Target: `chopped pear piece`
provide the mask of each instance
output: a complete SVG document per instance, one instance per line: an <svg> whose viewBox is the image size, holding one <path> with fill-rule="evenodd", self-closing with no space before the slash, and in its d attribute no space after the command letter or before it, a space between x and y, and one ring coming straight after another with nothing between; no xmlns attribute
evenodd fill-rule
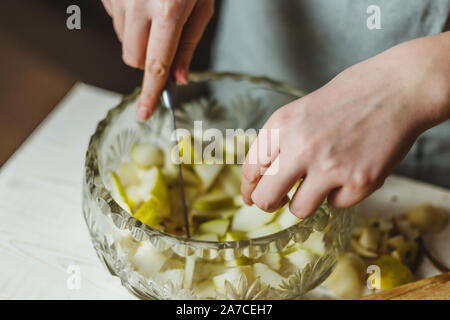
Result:
<svg viewBox="0 0 450 320"><path fill-rule="evenodd" d="M449 213L445 209L434 206L428 203L425 203L414 207L408 210L406 217L409 221L411 225L419 230L424 233L437 233L443 230L446 226L448 222L449 218Z"/></svg>
<svg viewBox="0 0 450 320"><path fill-rule="evenodd" d="M315 231L310 234L310 235L306 241L301 244L301 247L308 250L317 255L322 256L326 253L326 251L324 239L324 233L322 232Z"/></svg>
<svg viewBox="0 0 450 320"><path fill-rule="evenodd" d="M204 241L219 241L219 238L217 234L215 233L206 233L194 237L193 239L195 240Z"/></svg>
<svg viewBox="0 0 450 320"><path fill-rule="evenodd" d="M276 271L279 271L281 268L281 256L279 253L275 253L267 252L269 253L265 253L259 260L259 262L261 262L267 265L272 269Z"/></svg>
<svg viewBox="0 0 450 320"><path fill-rule="evenodd" d="M238 258L237 259L225 260L225 266L229 267L244 266L253 264L254 260L244 256Z"/></svg>
<svg viewBox="0 0 450 320"><path fill-rule="evenodd" d="M223 167L223 164L207 164L201 163L203 164L194 164L193 167L194 172L195 172L202 182L202 186L204 190L206 190L212 185L219 174Z"/></svg>
<svg viewBox="0 0 450 320"><path fill-rule="evenodd" d="M201 163L202 161L202 155L201 150L197 150L196 147L195 142L191 135L187 136L185 136L180 138L178 142L178 146L180 157L181 163L189 165L191 165L195 163Z"/></svg>
<svg viewBox="0 0 450 320"><path fill-rule="evenodd" d="M381 256L375 263L380 269L380 283L381 289L386 290L391 289L404 284L411 282L415 280L414 276L409 268L398 260L393 257L389 256Z"/></svg>
<svg viewBox="0 0 450 320"><path fill-rule="evenodd" d="M205 233L214 233L221 237L222 236L224 236L228 229L230 222L228 219L214 219L200 224L199 228L200 232Z"/></svg>
<svg viewBox="0 0 450 320"><path fill-rule="evenodd" d="M340 298L347 299L352 299L360 297L363 293L365 284L366 270L366 264L359 256L353 253L346 253L340 257L333 271L326 281L327 288Z"/></svg>
<svg viewBox="0 0 450 320"><path fill-rule="evenodd" d="M129 205L133 203L128 198L123 186L118 176L115 172L110 172L111 178L111 195L116 202L125 210L131 213L133 208Z"/></svg>
<svg viewBox="0 0 450 320"><path fill-rule="evenodd" d="M359 240L359 244L363 247L367 249L372 251L376 251L378 249L380 237L380 231L378 228L374 227L373 227L368 226L364 227L361 233Z"/></svg>
<svg viewBox="0 0 450 320"><path fill-rule="evenodd" d="M223 273L212 278L216 290L225 295L226 291L225 281L227 281L235 288L242 286L241 280L244 276L247 280L247 283L252 283L254 278L253 274L253 270L252 266L240 266L226 269Z"/></svg>
<svg viewBox="0 0 450 320"><path fill-rule="evenodd" d="M141 178L141 183L137 191L139 194L142 200L146 201L152 197L152 196L156 198L159 203L158 209L159 213L162 217L169 217L171 212L170 203L169 193L167 185L164 176L161 171L158 167L153 167L149 170L140 172Z"/></svg>
<svg viewBox="0 0 450 320"><path fill-rule="evenodd" d="M217 294L212 280L207 280L200 283L195 286L196 291L199 297L203 299L210 298L216 298Z"/></svg>
<svg viewBox="0 0 450 320"><path fill-rule="evenodd" d="M158 273L168 258L168 256L157 249L149 242L142 242L136 251L135 255L131 258L131 262L134 268L146 278L153 277Z"/></svg>
<svg viewBox="0 0 450 320"><path fill-rule="evenodd" d="M270 222L276 217L276 213L268 213L261 210L255 205L250 206L244 206L239 209L235 214L233 218L231 229L234 231L242 231L246 232L256 230L266 224Z"/></svg>
<svg viewBox="0 0 450 320"><path fill-rule="evenodd" d="M133 164L126 162L122 162L119 166L117 170L117 175L119 178L122 184L125 189L131 185L139 184L140 182L137 169Z"/></svg>
<svg viewBox="0 0 450 320"><path fill-rule="evenodd" d="M393 237L389 239L388 239L387 243L389 247L396 249L401 247L405 244L405 240L403 236L400 234L398 235Z"/></svg>
<svg viewBox="0 0 450 320"><path fill-rule="evenodd" d="M160 208L160 203L155 197L151 197L150 199L141 206L139 208L134 214L133 216L140 221L145 224L153 228L159 227L159 223L164 219L160 213L159 206Z"/></svg>
<svg viewBox="0 0 450 320"><path fill-rule="evenodd" d="M414 267L417 261L418 254L419 250L419 246L417 242L418 241L410 241L395 249L391 254L391 256L402 262L404 264L410 267Z"/></svg>
<svg viewBox="0 0 450 320"><path fill-rule="evenodd" d="M237 207L241 207L246 205L243 200L243 199L242 195L237 195L233 197L235 206Z"/></svg>
<svg viewBox="0 0 450 320"><path fill-rule="evenodd" d="M260 263L255 263L253 266L254 275L255 277L260 279L261 283L268 285L273 288L279 288L280 284L283 282L284 278L278 273L273 270L268 266L266 264Z"/></svg>
<svg viewBox="0 0 450 320"><path fill-rule="evenodd" d="M296 216L289 211L289 206L285 206L281 211L276 220L276 222L280 225L281 229L285 229L290 227L296 224L301 221L303 220L296 217Z"/></svg>
<svg viewBox="0 0 450 320"><path fill-rule="evenodd" d="M241 180L237 178L230 168L235 165L226 165L217 177L215 182L211 191L214 192L227 194L233 196L240 195Z"/></svg>
<svg viewBox="0 0 450 320"><path fill-rule="evenodd" d="M243 232L229 231L231 232L227 232L225 236L225 241L236 241L240 240L247 239L246 234Z"/></svg>
<svg viewBox="0 0 450 320"><path fill-rule="evenodd" d="M252 132L249 131L237 133L231 136L227 135L224 142L225 142L224 149L226 157L225 159L226 163L236 163L241 164L245 161L245 157L251 145L257 137L256 132L252 130Z"/></svg>
<svg viewBox="0 0 450 320"><path fill-rule="evenodd" d="M293 245L295 246L286 254L284 256L290 263L300 269L302 269L308 264L318 258L315 254L308 250L303 249L297 245Z"/></svg>
<svg viewBox="0 0 450 320"><path fill-rule="evenodd" d="M169 283L173 284L175 288L181 288L183 284L183 282L185 271L182 269L169 269L159 274L156 279L158 279L164 284Z"/></svg>
<svg viewBox="0 0 450 320"><path fill-rule="evenodd" d="M112 234L111 234L115 240L120 246L123 251L130 257L132 257L137 249L139 245L139 244L133 237L131 233L128 229L120 229L114 228Z"/></svg>
<svg viewBox="0 0 450 320"><path fill-rule="evenodd" d="M234 206L234 200L231 196L220 194L206 194L199 197L193 201L192 206L192 210L207 211L223 210L235 207Z"/></svg>
<svg viewBox="0 0 450 320"><path fill-rule="evenodd" d="M252 239L261 237L276 233L277 232L281 231L281 229L278 223L274 222L267 225L263 226L258 229L253 230L248 232L247 235L249 239Z"/></svg>
<svg viewBox="0 0 450 320"><path fill-rule="evenodd" d="M163 165L164 161L164 155L161 149L152 143L140 143L133 146L131 150L131 156L134 163L140 168L144 169L148 169L154 166L159 166Z"/></svg>

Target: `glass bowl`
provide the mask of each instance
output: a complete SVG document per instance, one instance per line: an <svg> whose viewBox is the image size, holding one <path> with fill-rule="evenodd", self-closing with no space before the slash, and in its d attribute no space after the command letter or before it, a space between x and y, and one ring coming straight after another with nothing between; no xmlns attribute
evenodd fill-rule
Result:
<svg viewBox="0 0 450 320"><path fill-rule="evenodd" d="M105 119L99 123L90 141L86 156L83 186L83 212L96 253L112 275L119 277L124 287L138 297L144 299L293 299L298 298L325 280L330 273L339 255L346 247L349 241L354 222L353 208L338 210L324 203L313 216L277 233L259 238L247 240L214 242L193 240L154 229L142 223L118 205L109 192L109 173L130 157L130 149L135 143L149 141L169 145L172 130L169 113L165 108L159 107L151 119L144 123L137 121L135 114L138 89L133 94L126 96L118 106L110 110ZM224 129L229 128L260 128L271 113L279 107L303 95L304 91L270 79L234 73L207 72L191 73L189 85L179 87L178 99L180 107L176 114L178 127L191 129L194 120L202 119L205 127ZM291 253L309 242L320 243L320 252L313 252L305 258L301 256L286 262ZM262 262L277 263L274 271L254 273Z"/></svg>

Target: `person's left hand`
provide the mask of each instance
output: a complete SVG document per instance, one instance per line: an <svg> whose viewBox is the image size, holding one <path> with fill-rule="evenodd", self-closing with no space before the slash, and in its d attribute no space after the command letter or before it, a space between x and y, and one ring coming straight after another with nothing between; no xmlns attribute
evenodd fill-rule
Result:
<svg viewBox="0 0 450 320"><path fill-rule="evenodd" d="M386 177L399 163L409 150L417 136L426 129L448 118L450 85L448 58L441 45L450 49L449 32L446 37L442 35L417 40L402 44L346 70L320 89L277 110L265 125L263 129L278 130L279 140L270 144L270 135L260 135L251 147L243 167L243 180L241 189L245 203L249 205L254 203L264 211L274 212L288 201L286 194L300 178L304 177L290 204L290 211L301 219L310 216L327 197L330 204L337 208L352 206L366 197L382 185ZM272 170L272 175L262 175L270 166Z"/></svg>

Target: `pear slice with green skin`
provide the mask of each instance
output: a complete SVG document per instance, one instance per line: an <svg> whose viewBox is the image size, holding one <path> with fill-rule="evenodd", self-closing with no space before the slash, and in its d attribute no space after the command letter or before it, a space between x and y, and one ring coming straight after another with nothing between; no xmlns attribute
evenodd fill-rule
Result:
<svg viewBox="0 0 450 320"><path fill-rule="evenodd" d="M151 197L149 200L139 207L139 209L135 212L133 216L140 221L150 227L155 228L159 227L160 222L164 219L160 212L160 203L155 197Z"/></svg>
<svg viewBox="0 0 450 320"><path fill-rule="evenodd" d="M409 268L398 260L393 257L389 256L381 256L375 263L380 269L380 283L381 289L386 290L394 288L407 283L415 281L414 276Z"/></svg>
<svg viewBox="0 0 450 320"><path fill-rule="evenodd" d="M199 231L203 233L214 233L221 237L225 235L228 229L230 223L230 219L215 219L203 223L199 225Z"/></svg>
<svg viewBox="0 0 450 320"><path fill-rule="evenodd" d="M275 253L267 252L269 253L265 253L262 257L258 259L258 261L267 265L272 269L276 271L279 271L281 268L281 262L282 258L280 254L279 253Z"/></svg>
<svg viewBox="0 0 450 320"><path fill-rule="evenodd" d="M231 227L231 231L242 231L246 232L256 230L264 225L273 221L277 217L277 212L273 213L268 213L261 210L255 205L250 206L244 206L237 210L234 215Z"/></svg>
<svg viewBox="0 0 450 320"><path fill-rule="evenodd" d="M225 241L237 241L247 239L247 236L245 232L241 232L231 231L229 232L227 232L225 236Z"/></svg>
<svg viewBox="0 0 450 320"><path fill-rule="evenodd" d="M234 201L233 197L227 195L219 194L206 194L199 197L193 201L192 206L192 210L205 211L225 210L234 208Z"/></svg>
<svg viewBox="0 0 450 320"><path fill-rule="evenodd" d="M206 233L193 237L194 240L205 241L219 241L219 238L217 234L215 233Z"/></svg>
<svg viewBox="0 0 450 320"><path fill-rule="evenodd" d="M273 223L268 224L257 229L250 231L247 234L248 238L251 239L262 237L276 233L282 230L277 222L273 222Z"/></svg>
<svg viewBox="0 0 450 320"><path fill-rule="evenodd" d="M279 288L279 287L285 279L284 277L283 277L277 272L271 269L270 267L263 263L255 263L253 266L253 270L255 278L259 278L262 284L268 285L269 286L273 288Z"/></svg>
<svg viewBox="0 0 450 320"><path fill-rule="evenodd" d="M226 265L224 266L231 267L244 266L251 265L255 262L254 260L244 256L243 256L236 259L229 260L225 260L224 264Z"/></svg>
<svg viewBox="0 0 450 320"><path fill-rule="evenodd" d="M347 252L339 258L337 263L333 271L327 279L325 283L330 291L340 298L345 299L354 299L359 297L363 294L366 281L366 264L363 259L356 254L349 252Z"/></svg>
<svg viewBox="0 0 450 320"><path fill-rule="evenodd" d="M192 165L195 163L201 163L202 161L202 155L201 150L197 147L195 142L191 135L185 136L180 138L178 142L178 147L181 163L188 165Z"/></svg>
<svg viewBox="0 0 450 320"><path fill-rule="evenodd" d="M131 157L134 163L140 168L144 169L148 169L154 166L162 166L164 162L164 155L161 149L152 143L140 143L133 146L131 150Z"/></svg>
<svg viewBox="0 0 450 320"><path fill-rule="evenodd" d="M138 191L141 197L144 201L148 201L151 197L155 197L159 203L158 210L159 214L164 218L169 217L171 213L171 206L168 187L165 180L164 176L161 171L158 167L152 167L151 169L141 173L141 183Z"/></svg>
<svg viewBox="0 0 450 320"><path fill-rule="evenodd" d="M131 214L134 203L129 199L121 182L121 181L116 173L112 171L111 173L110 171L111 181L111 195L116 202L125 210Z"/></svg>

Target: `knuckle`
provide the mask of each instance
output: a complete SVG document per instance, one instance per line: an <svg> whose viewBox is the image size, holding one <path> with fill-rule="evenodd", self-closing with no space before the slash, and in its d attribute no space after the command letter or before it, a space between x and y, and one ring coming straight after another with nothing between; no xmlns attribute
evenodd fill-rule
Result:
<svg viewBox="0 0 450 320"><path fill-rule="evenodd" d="M270 200L265 196L261 196L258 194L254 192L252 195L252 200L256 205L258 207L262 210L266 212L272 212L276 210L277 209L276 205L278 204L271 200Z"/></svg>
<svg viewBox="0 0 450 320"><path fill-rule="evenodd" d="M352 191L357 192L361 192L366 190L372 186L375 182L375 180L373 176L367 171L369 170L358 170L353 173L349 183L349 187Z"/></svg>
<svg viewBox="0 0 450 320"><path fill-rule="evenodd" d="M146 65L145 71L151 76L157 78L163 78L167 73L167 67L161 60L153 58L150 58Z"/></svg>
<svg viewBox="0 0 450 320"><path fill-rule="evenodd" d="M333 173L340 169L342 165L342 161L336 157L332 156L330 157L328 157L322 161L321 161L319 165L321 172L328 175Z"/></svg>
<svg viewBox="0 0 450 320"><path fill-rule="evenodd" d="M142 9L146 2L145 0L130 0L132 1L127 1L127 3L129 6L129 10L133 13L138 13L142 12Z"/></svg>

